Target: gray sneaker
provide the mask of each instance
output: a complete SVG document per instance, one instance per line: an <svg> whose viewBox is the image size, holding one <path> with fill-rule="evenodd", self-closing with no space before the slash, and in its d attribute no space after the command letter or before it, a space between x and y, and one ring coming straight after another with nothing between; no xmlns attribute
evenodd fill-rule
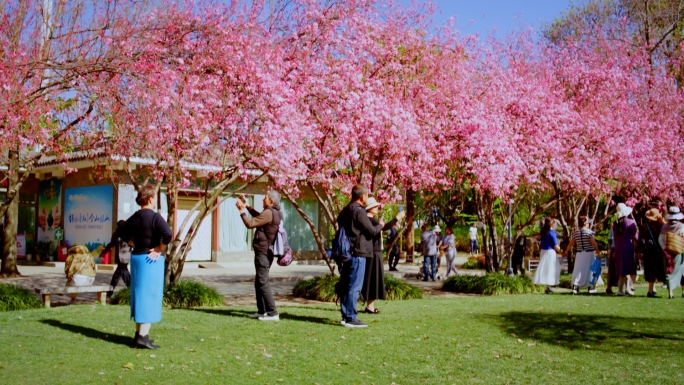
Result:
<svg viewBox="0 0 684 385"><path fill-rule="evenodd" d="M368 326L368 325L364 323L359 320L353 320L355 321L350 321L346 322L343 324L345 327L354 328L364 328Z"/></svg>
<svg viewBox="0 0 684 385"><path fill-rule="evenodd" d="M258 319L258 318L266 316L266 314L255 313L253 314L248 314L249 318L254 319Z"/></svg>

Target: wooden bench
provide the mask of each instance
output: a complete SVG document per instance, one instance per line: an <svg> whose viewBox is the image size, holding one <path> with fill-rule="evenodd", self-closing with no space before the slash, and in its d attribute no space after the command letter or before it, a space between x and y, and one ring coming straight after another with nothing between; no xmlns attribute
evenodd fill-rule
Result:
<svg viewBox="0 0 684 385"><path fill-rule="evenodd" d="M106 305L106 293L114 289L108 285L102 285L100 286L67 286L57 287L39 288L35 288L35 292L41 295L41 298L46 308L50 308L51 303L50 300L52 294L59 295L77 293L90 293L92 292L97 293L97 299L102 305Z"/></svg>

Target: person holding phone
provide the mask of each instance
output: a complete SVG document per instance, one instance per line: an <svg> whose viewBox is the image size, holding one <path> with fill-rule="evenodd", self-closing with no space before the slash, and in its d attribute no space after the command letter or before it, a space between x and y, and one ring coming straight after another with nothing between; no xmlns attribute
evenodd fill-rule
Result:
<svg viewBox="0 0 684 385"><path fill-rule="evenodd" d="M398 221L389 229L389 233L387 237L387 242L388 246L392 245L388 252L388 261L389 271L397 271L396 265L398 265L400 257L399 244L400 241L399 236L399 230L401 226L400 222ZM399 213L403 213L404 209L403 205L399 205ZM400 215L405 216L405 213Z"/></svg>
<svg viewBox="0 0 684 385"><path fill-rule="evenodd" d="M269 190L263 200L264 211L259 212L248 205L244 195L240 194L236 204L243 222L248 229L256 229L254 234L253 247L255 255L254 261L256 273L255 280L255 290L257 305L257 313L250 315L250 318L257 319L261 321L279 321L279 317L270 285L269 272L275 256L268 249L273 244L279 230L279 226L283 218L280 207L281 196L277 191ZM251 215L251 219L247 217L247 213Z"/></svg>

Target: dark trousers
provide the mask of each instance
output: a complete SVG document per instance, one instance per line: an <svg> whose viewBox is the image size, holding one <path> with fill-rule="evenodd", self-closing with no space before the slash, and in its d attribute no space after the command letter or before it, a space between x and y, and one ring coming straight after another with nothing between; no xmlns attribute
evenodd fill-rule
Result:
<svg viewBox="0 0 684 385"><path fill-rule="evenodd" d="M525 270L523 264L524 259L523 256L514 255L512 258L512 266L513 272L516 276L518 273L518 268L520 271L521 275L525 275Z"/></svg>
<svg viewBox="0 0 684 385"><path fill-rule="evenodd" d="M618 287L618 279L619 279L616 255L614 253L612 249L608 258L607 264L608 270L608 280L607 287Z"/></svg>
<svg viewBox="0 0 684 385"><path fill-rule="evenodd" d="M395 269L398 263L400 258L400 254L399 251L391 251L389 254L388 263L389 267Z"/></svg>
<svg viewBox="0 0 684 385"><path fill-rule="evenodd" d="M428 281L430 277L433 281L436 279L436 270L437 272L436 262L437 256L433 255L431 256L425 256L424 259L423 264L424 274L425 276L424 281Z"/></svg>
<svg viewBox="0 0 684 385"><path fill-rule="evenodd" d="M259 314L266 314L270 316L278 314L276 308L275 301L271 290L269 278L269 271L274 259L273 257L266 254L255 253L255 258L254 262L256 271L255 284L256 299L258 311Z"/></svg>
<svg viewBox="0 0 684 385"><path fill-rule="evenodd" d="M353 256L351 260L343 263L340 270L340 289L342 296L340 299L342 318L347 322L353 321L357 320L357 311L356 307L359 294L362 288L365 274L366 262L366 258Z"/></svg>
<svg viewBox="0 0 684 385"><path fill-rule="evenodd" d="M118 283L121 277L122 278L126 286L130 288L130 282L131 280L130 273L128 270L128 264L124 263L117 263L117 267L113 274L112 279L110 284L112 287L112 291L114 290Z"/></svg>

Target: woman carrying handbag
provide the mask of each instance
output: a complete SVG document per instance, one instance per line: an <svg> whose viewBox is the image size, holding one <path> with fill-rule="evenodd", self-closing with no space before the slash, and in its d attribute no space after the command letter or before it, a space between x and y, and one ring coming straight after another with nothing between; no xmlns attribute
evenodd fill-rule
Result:
<svg viewBox="0 0 684 385"><path fill-rule="evenodd" d="M668 209L666 217L667 223L663 225L658 240L660 245L668 256L668 261L666 267L666 283L668 287L669 295L670 299L674 298L673 290L676 286L681 284L681 280L684 273L684 264L682 260L684 251L684 226L681 222L684 217L678 206L673 206ZM684 291L682 295L684 298Z"/></svg>

